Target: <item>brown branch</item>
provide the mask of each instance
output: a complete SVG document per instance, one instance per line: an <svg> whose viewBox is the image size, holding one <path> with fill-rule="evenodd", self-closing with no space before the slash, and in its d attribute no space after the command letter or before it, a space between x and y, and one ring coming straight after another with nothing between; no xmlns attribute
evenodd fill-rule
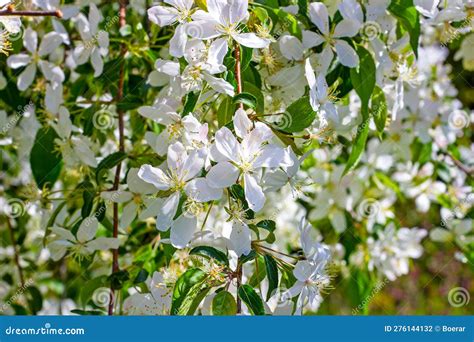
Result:
<svg viewBox="0 0 474 342"><path fill-rule="evenodd" d="M59 18L62 18L63 16L62 12L60 10L50 11L42 11L20 10L15 10L14 6L13 5L9 5L5 10L0 10L0 16L14 16L27 17L25 16L34 17L51 16Z"/></svg>
<svg viewBox="0 0 474 342"><path fill-rule="evenodd" d="M122 109L118 109L119 147L119 152L124 152L124 112ZM116 101L119 103L123 98L123 94L125 73L125 61L123 60L121 64L118 88ZM119 21L120 29L126 25L126 9L128 1L126 0L120 0ZM118 212L118 203L113 202L113 237L118 238L118 225L119 221ZM112 190L118 190L120 181L120 176L122 163L119 163L116 168L113 187ZM115 297L115 292L111 285L108 313L109 315L113 315L114 311ZM115 273L119 271L118 255L118 249L114 249L113 251L112 273ZM120 56L124 59L127 51L126 44L121 44Z"/></svg>
<svg viewBox="0 0 474 342"><path fill-rule="evenodd" d="M242 281L242 265L240 261L241 261L239 256L237 264L236 277L237 297L237 314L240 314L242 311L242 305L241 300L238 294L238 291L241 285Z"/></svg>
<svg viewBox="0 0 474 342"><path fill-rule="evenodd" d="M472 177L474 174L474 168L471 168L465 165L460 161L453 156L453 155L448 152L447 151L447 156L450 157L450 158L457 167L467 175Z"/></svg>
<svg viewBox="0 0 474 342"><path fill-rule="evenodd" d="M239 44L235 43L234 52L234 56L236 61L235 68L235 76L237 84L236 94L237 93L238 94L242 93L242 89L241 70L241 59L240 48ZM243 110L243 103L239 103L239 108Z"/></svg>
<svg viewBox="0 0 474 342"><path fill-rule="evenodd" d="M18 251L15 237L13 228L9 218L7 216L7 224L10 235L10 237L14 251L14 260L18 271L21 287L24 288L25 284L22 268L20 264Z"/></svg>

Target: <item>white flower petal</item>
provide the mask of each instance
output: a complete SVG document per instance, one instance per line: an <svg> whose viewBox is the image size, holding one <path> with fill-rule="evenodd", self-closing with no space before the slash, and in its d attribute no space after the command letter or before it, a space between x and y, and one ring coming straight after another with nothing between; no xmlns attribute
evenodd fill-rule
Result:
<svg viewBox="0 0 474 342"><path fill-rule="evenodd" d="M78 229L77 234L77 238L79 242L86 242L91 240L95 237L98 227L99 223L96 217L88 217L83 220Z"/></svg>
<svg viewBox="0 0 474 342"><path fill-rule="evenodd" d="M211 187L218 188L226 188L232 186L236 182L240 172L235 166L228 162L224 161L225 162L220 162L212 167L206 176L208 183Z"/></svg>
<svg viewBox="0 0 474 342"><path fill-rule="evenodd" d="M160 209L156 219L156 226L158 230L162 231L166 231L172 224L174 217L176 214L178 207L180 196L179 192L175 192L169 197L165 201Z"/></svg>
<svg viewBox="0 0 474 342"><path fill-rule="evenodd" d="M314 2L309 4L309 11L310 19L324 35L328 35L329 33L329 19L328 12L326 6L322 3L318 2L314 3Z"/></svg>
<svg viewBox="0 0 474 342"><path fill-rule="evenodd" d="M8 57L7 62L8 67L15 69L28 65L31 61L31 57L29 55L25 54L16 54L18 55L13 55Z"/></svg>
<svg viewBox="0 0 474 342"><path fill-rule="evenodd" d="M17 85L19 90L22 91L26 90L32 83L36 75L36 64L31 64L26 67L26 68L19 76L17 81Z"/></svg>
<svg viewBox="0 0 474 342"><path fill-rule="evenodd" d="M192 238L196 229L197 224L197 220L196 216L188 217L185 215L181 215L177 220L173 222L170 235L170 239L173 246L177 248L184 248L188 245Z"/></svg>
<svg viewBox="0 0 474 342"><path fill-rule="evenodd" d="M234 126L235 131L238 137L243 138L249 134L253 127L252 121L248 118L247 114L243 109L239 108L235 113L233 120Z"/></svg>
<svg viewBox="0 0 474 342"><path fill-rule="evenodd" d="M271 41L270 40L258 37L255 33L239 33L241 34L236 34L232 36L238 43L244 46L252 48L264 48L268 47Z"/></svg>
<svg viewBox="0 0 474 342"><path fill-rule="evenodd" d="M154 167L150 165L142 165L138 173L138 177L144 181L148 183L152 184L159 190L168 190L170 187L170 180L162 170L158 168Z"/></svg>
<svg viewBox="0 0 474 342"><path fill-rule="evenodd" d="M250 209L256 212L260 211L263 207L265 202L265 196L262 189L259 184L255 176L248 174L244 174L244 184L245 196L248 203Z"/></svg>
<svg viewBox="0 0 474 342"><path fill-rule="evenodd" d="M189 197L199 202L208 202L214 200L221 199L223 191L215 187L211 187L206 179L207 178L196 178L187 183L185 187L185 191L188 196Z"/></svg>
<svg viewBox="0 0 474 342"><path fill-rule="evenodd" d="M357 54L354 50L346 41L340 40L336 40L335 47L337 55L342 65L352 68L358 66L359 64L359 58Z"/></svg>
<svg viewBox="0 0 474 342"><path fill-rule="evenodd" d="M170 25L174 23L178 18L178 11L174 8L166 6L156 6L149 8L147 12L149 20L154 23L162 27Z"/></svg>
<svg viewBox="0 0 474 342"><path fill-rule="evenodd" d="M170 43L169 51L172 56L179 58L183 56L184 54L185 48L187 41L187 35L185 31L185 26L181 24L176 27L174 34L169 43Z"/></svg>
<svg viewBox="0 0 474 342"><path fill-rule="evenodd" d="M251 250L251 232L247 225L238 221L234 221L234 222L230 236L230 242L233 250L238 256L245 255L249 254Z"/></svg>

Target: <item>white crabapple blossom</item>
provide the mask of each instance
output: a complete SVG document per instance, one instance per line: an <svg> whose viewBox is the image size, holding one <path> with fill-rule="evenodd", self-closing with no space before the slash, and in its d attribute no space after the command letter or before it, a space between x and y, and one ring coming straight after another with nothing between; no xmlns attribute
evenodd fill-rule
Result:
<svg viewBox="0 0 474 342"><path fill-rule="evenodd" d="M99 250L108 250L118 248L119 244L118 238L96 237L97 231L100 225L96 217L89 217L84 220L79 227L75 236L68 230L61 227L54 227L50 229L54 235L52 240L48 243L48 247L52 255L52 259L56 261L64 257L69 251L78 257L86 257Z"/></svg>
<svg viewBox="0 0 474 342"><path fill-rule="evenodd" d="M102 20L102 15L95 4L91 4L90 7L88 17L81 13L74 17L74 21L82 39L82 41L78 42L73 51L73 59L78 66L86 63L89 59L94 69L94 77L97 77L102 74L104 65L103 56L107 55L109 46L109 35L107 31L99 29L99 24Z"/></svg>
<svg viewBox="0 0 474 342"><path fill-rule="evenodd" d="M158 199L147 196L152 194L156 191L148 185L150 184L145 182L138 177L138 173L139 169L133 168L128 171L127 178L127 184L128 190L106 191L101 193L101 198L117 203L124 203L123 211L119 223L119 228L123 230L129 227L138 214L141 220L145 220L150 217L157 217L160 203Z"/></svg>
<svg viewBox="0 0 474 342"><path fill-rule="evenodd" d="M427 231L423 229L413 228L401 228L397 231L393 223L390 223L384 230L378 233L378 239L369 238L368 245L370 258L369 265L370 269L376 268L391 281L402 275L407 274L409 270L409 258L418 258L422 255L423 249L419 242L427 235Z"/></svg>
<svg viewBox="0 0 474 342"><path fill-rule="evenodd" d="M0 241L0 278L9 280L5 292L0 288L1 304L16 292L21 274L38 281L43 310L25 305L23 296L5 312L15 314L68 313L130 315L218 315L243 315L344 314L353 309L354 303L368 303L367 290L388 291L396 288L401 300L385 294L380 305L366 305L370 314L412 312L411 302L427 293L443 298L445 289L470 279L474 257L474 235L472 198L474 159L472 100L466 70L472 70L472 5L462 1L344 0L335 1L207 0L123 1L87 0L31 0L25 11L51 12L45 17L0 16L0 48L12 55L0 61L0 144L2 148L0 182L0 226L12 235ZM443 269L439 256L456 256L450 276L430 283L428 292L414 285L419 274L430 279ZM454 309L443 304L427 307L427 315L450 312L469 314L467 306ZM90 289L97 285L108 290L109 304L98 303ZM16 10L19 5L0 0L0 9ZM376 288L379 279L387 279L386 289ZM107 128L97 120L107 115ZM57 291L60 282L67 291Z"/></svg>
<svg viewBox="0 0 474 342"><path fill-rule="evenodd" d="M161 155L165 155L170 144L177 141L181 141L187 144L192 144L196 141L204 141L207 137L207 124L202 124L196 119L192 113L189 114L183 118L171 108L165 104L160 104L157 106L145 106L139 108L139 113L143 116L150 119L159 124L166 126L166 128L159 134L147 132L145 138L155 152Z"/></svg>
<svg viewBox="0 0 474 342"><path fill-rule="evenodd" d="M217 164L212 167L206 177L210 186L219 189L228 187L235 183L240 176L243 178L246 199L250 208L256 212L262 209L265 201L265 197L260 182L260 172L262 168L275 168L289 166L293 165L293 161L290 156L287 150L270 142L273 137L273 134L270 128L264 124L259 122L253 123L248 117L244 110L240 109L236 111L233 121L237 137L231 132L228 128L224 127L217 131L215 141L211 148L211 157ZM236 138L241 138L241 142Z"/></svg>
<svg viewBox="0 0 474 342"><path fill-rule="evenodd" d="M293 273L297 280L295 284L282 295L289 299L299 295L296 306L296 314L301 314L304 306L308 306L316 311L323 299L321 293L330 283L330 276L327 269L331 256L328 246L317 242L311 234L312 226L308 224L306 220L302 219L299 226L301 234L301 243L306 260L297 261Z"/></svg>
<svg viewBox="0 0 474 342"><path fill-rule="evenodd" d="M73 132L80 130L72 124L69 112L65 107L60 107L57 122L52 122L51 125L55 130L59 137L56 141L59 150L62 154L67 165L70 166L75 166L78 164L82 164L94 167L98 164L94 153L91 148L91 144L87 137L80 135L74 135Z"/></svg>
<svg viewBox="0 0 474 342"><path fill-rule="evenodd" d="M22 72L18 78L17 86L20 91L28 89L35 79L37 70L38 66L45 77L50 83L55 88L61 85L65 77L62 69L58 66L45 59L57 48L61 45L62 39L60 35L55 32L50 32L44 36L38 47L38 34L30 28L26 28L24 35L23 44L27 50L31 55L24 53L10 56L7 60L7 63L10 68L15 69L22 67L26 67Z"/></svg>
<svg viewBox="0 0 474 342"><path fill-rule="evenodd" d="M147 279L147 286L150 292L148 293L134 293L124 301L124 311L129 315L164 315L168 312L171 305L172 295L172 291L165 282L164 276L159 272L154 272L152 278Z"/></svg>
<svg viewBox="0 0 474 342"><path fill-rule="evenodd" d="M334 49L338 57L341 64L351 68L356 67L359 63L359 58L357 54L351 46L346 41L340 38L347 37L351 37L357 34L361 24L363 14L359 4L353 0L350 4L341 3L345 7L341 13L344 19L339 23L334 28L330 30L328 8L322 3L311 3L309 6L309 13L311 21L319 30L321 34L310 31L303 31L303 44L308 47L312 47L324 44L324 50L327 50L332 59L333 54L329 52ZM350 6L353 9L349 10Z"/></svg>
<svg viewBox="0 0 474 342"><path fill-rule="evenodd" d="M197 222L197 218L191 214L184 213L174 221L174 218L177 212L182 190L186 193L189 201L207 202L221 197L223 191L209 187L205 178L196 178L201 170L204 166L205 158L203 150L193 150L188 153L185 148L179 141L169 146L167 156L167 166L168 170L164 170L148 165L143 165L138 172L138 177L144 181L153 185L157 190L170 192L169 196L165 198L162 206L159 210L156 220L156 226L158 230L165 231L171 228L171 242L175 247L182 248L188 244L192 237L196 228Z"/></svg>
<svg viewBox="0 0 474 342"><path fill-rule="evenodd" d="M167 0L163 1L170 6L162 6L160 5L149 8L147 12L150 20L161 27L172 25L177 23L176 27L175 27L173 36L170 40L170 48L169 50L171 55L178 58L183 56L187 41L186 23L191 20L192 9L194 1L192 0Z"/></svg>
<svg viewBox="0 0 474 342"><path fill-rule="evenodd" d="M193 37L203 39L210 39L219 37L223 37L229 39L234 40L241 45L252 48L264 48L268 46L271 40L268 38L260 37L254 33L250 32L245 33L241 31L240 26L246 22L249 18L248 7L248 1L244 0L226 1L228 0L211 0L207 2L207 12L202 10L197 10L192 16L193 21L187 25L186 31Z"/></svg>
<svg viewBox="0 0 474 342"><path fill-rule="evenodd" d="M67 20L72 18L78 14L80 9L77 5L73 4L65 4L61 6L60 0L32 0L33 4L38 7L46 11L55 11L59 9L62 15L61 18L63 20ZM59 33L65 44L70 44L70 39L69 34L64 26L60 20L53 18L52 21L54 32Z"/></svg>

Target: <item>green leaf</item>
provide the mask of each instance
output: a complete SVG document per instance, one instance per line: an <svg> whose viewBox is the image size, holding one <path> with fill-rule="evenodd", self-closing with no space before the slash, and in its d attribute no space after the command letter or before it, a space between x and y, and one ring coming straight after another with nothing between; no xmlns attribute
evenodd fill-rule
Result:
<svg viewBox="0 0 474 342"><path fill-rule="evenodd" d="M253 84L249 82L244 82L243 87L244 91L254 96L256 100L256 103L255 110L257 114L263 114L264 112L264 97L261 91L258 87Z"/></svg>
<svg viewBox="0 0 474 342"><path fill-rule="evenodd" d="M258 227L267 230L270 232L272 232L276 229L276 225L275 221L271 220L262 220L255 225Z"/></svg>
<svg viewBox="0 0 474 342"><path fill-rule="evenodd" d="M369 124L368 120L366 120L360 124L357 131L357 134L354 140L352 149L343 174L344 175L353 170L359 162L363 152L364 152L368 136L369 130Z"/></svg>
<svg viewBox="0 0 474 342"><path fill-rule="evenodd" d="M241 299L247 306L253 315L265 315L265 311L263 303L260 297L251 286L244 284L239 287L238 291L238 295Z"/></svg>
<svg viewBox="0 0 474 342"><path fill-rule="evenodd" d="M145 282L147 279L149 274L147 270L143 269L140 269L140 270L135 278L133 282L133 284L139 284Z"/></svg>
<svg viewBox="0 0 474 342"><path fill-rule="evenodd" d="M300 15L305 16L307 17L308 13L308 0L298 0L298 12Z"/></svg>
<svg viewBox="0 0 474 342"><path fill-rule="evenodd" d="M359 57L360 62L358 67L350 69L350 75L352 84L361 101L363 118L366 120L368 116L369 101L375 86L376 78L375 80L376 74L375 63L369 51L364 48L358 45L356 49Z"/></svg>
<svg viewBox="0 0 474 342"><path fill-rule="evenodd" d="M226 291L220 291L214 298L212 302L212 314L218 316L229 316L237 314L237 305L235 300L233 296L230 292Z"/></svg>
<svg viewBox="0 0 474 342"><path fill-rule="evenodd" d="M195 108L200 96L200 92L194 93L195 92L191 92L186 95L185 102L182 114L180 115L183 116L183 117L190 113L194 111Z"/></svg>
<svg viewBox="0 0 474 342"><path fill-rule="evenodd" d="M199 246L194 248L188 253L191 255L199 255L206 258L211 259L213 259L220 263L224 265L228 265L229 261L225 253L222 252L213 247L207 246Z"/></svg>
<svg viewBox="0 0 474 342"><path fill-rule="evenodd" d="M111 287L116 290L119 290L123 288L125 282L129 280L130 278L128 271L124 270L121 270L111 274L108 278L111 284Z"/></svg>
<svg viewBox="0 0 474 342"><path fill-rule="evenodd" d="M412 0L392 0L388 8L389 12L396 17L399 22L405 31L407 31L410 37L410 44L416 57L418 56L418 48L420 32L420 21L419 14L414 5Z"/></svg>
<svg viewBox="0 0 474 342"><path fill-rule="evenodd" d="M217 111L217 116L218 124L219 128L224 126L231 121L235 112L235 106L232 101L232 98L228 97L225 97L221 102Z"/></svg>
<svg viewBox="0 0 474 342"><path fill-rule="evenodd" d="M298 21L293 15L283 10L279 9L274 9L273 12L277 15L280 22L284 30L286 29L291 35L295 36L301 40L302 38L302 31Z"/></svg>
<svg viewBox="0 0 474 342"><path fill-rule="evenodd" d="M243 92L239 94L238 94L233 97L233 102L234 104L241 103L248 107L255 109L257 105L257 100L255 96L249 93Z"/></svg>
<svg viewBox="0 0 474 342"><path fill-rule="evenodd" d="M371 111L378 133L382 134L385 128L387 117L387 106L385 96L383 92L380 88L376 86L373 93L371 103Z"/></svg>
<svg viewBox="0 0 474 342"><path fill-rule="evenodd" d="M105 203L102 199L98 204L94 215L97 219L100 223L101 222L105 219L106 215L106 210L107 208Z"/></svg>
<svg viewBox="0 0 474 342"><path fill-rule="evenodd" d="M266 276L265 262L263 257L259 256L259 257L255 258L255 271L250 278L248 282L249 286L256 287ZM258 267L257 265L258 262Z"/></svg>
<svg viewBox="0 0 474 342"><path fill-rule="evenodd" d="M171 309L171 315L176 315L182 313L183 310L181 308L185 302L186 298L188 298L186 302L188 303L193 300L198 295L200 291L197 291L201 286L207 277L205 272L198 268L191 268L181 275L176 282L173 292L172 304Z"/></svg>
<svg viewBox="0 0 474 342"><path fill-rule="evenodd" d="M248 47L240 46L241 52L241 72L245 71L248 67L252 59L253 55L253 49Z"/></svg>
<svg viewBox="0 0 474 342"><path fill-rule="evenodd" d="M103 175L110 169L114 167L124 160L127 156L124 152L115 152L106 157L101 161L97 167L96 172L96 179L98 183L101 180Z"/></svg>
<svg viewBox="0 0 474 342"><path fill-rule="evenodd" d="M268 301L269 300L271 296L273 291L277 288L278 288L278 268L276 262L273 258L273 257L267 254L264 256L265 262L265 266L269 284L266 301L267 300Z"/></svg>
<svg viewBox="0 0 474 342"><path fill-rule="evenodd" d="M241 256L239 261L240 261L241 264L243 264L252 260L255 259L256 255L257 255L255 251L253 250L251 250L249 254Z"/></svg>
<svg viewBox="0 0 474 342"><path fill-rule="evenodd" d="M276 224L274 221L270 220L265 220L258 222L256 225L257 227L268 231L269 233L267 237L265 239L266 242L271 243L275 242L275 238L274 231L276 228Z"/></svg>
<svg viewBox="0 0 474 342"><path fill-rule="evenodd" d="M78 189L83 188L82 199L83 197L83 204L81 210L81 216L84 218L88 217L92 211L94 198L95 198L95 189L92 183L88 182L83 182L82 184L77 187L80 188Z"/></svg>
<svg viewBox="0 0 474 342"><path fill-rule="evenodd" d="M27 289L28 295L28 302L30 310L32 314L36 314L42 309L43 305L43 298L41 293L37 287L33 286L29 286Z"/></svg>
<svg viewBox="0 0 474 342"><path fill-rule="evenodd" d="M62 156L56 149L55 139L59 138L54 129L47 127L43 127L38 130L30 156L30 163L34 179L35 179L37 186L41 189L45 186L51 188L59 177L62 167Z"/></svg>
<svg viewBox="0 0 474 342"><path fill-rule="evenodd" d="M56 219L63 208L67 203L67 201L63 201L65 202L62 202L55 208L48 221L46 227L45 233L43 239L43 247L47 246L46 245L47 238L49 234L50 228L53 227Z"/></svg>
<svg viewBox="0 0 474 342"><path fill-rule="evenodd" d="M301 131L310 126L313 122L316 114L313 110L310 104L309 98L310 97L306 96L299 99L292 103L282 115L276 126L280 129L286 132L292 133Z"/></svg>

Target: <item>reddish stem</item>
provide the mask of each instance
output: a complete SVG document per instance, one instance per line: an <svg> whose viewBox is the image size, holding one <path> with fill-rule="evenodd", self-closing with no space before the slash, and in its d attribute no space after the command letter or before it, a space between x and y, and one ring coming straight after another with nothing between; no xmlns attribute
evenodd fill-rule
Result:
<svg viewBox="0 0 474 342"><path fill-rule="evenodd" d="M236 92L238 94L242 93L242 89L241 70L241 59L240 48L239 44L235 43L234 53L235 61L236 59L235 70L235 78L237 83L237 87ZM242 103L239 103L239 108L242 109L244 108Z"/></svg>
<svg viewBox="0 0 474 342"><path fill-rule="evenodd" d="M121 108L117 110L118 115L119 135L119 151L124 153L124 112ZM123 95L125 72L125 64L122 60L120 71L117 95L116 100L118 104L123 99ZM118 235L119 211L118 203L113 202L113 237L117 239ZM120 0L119 21L120 29L126 25L126 12L127 0ZM113 187L112 190L118 190L120 182L120 176L122 164L120 162L116 168ZM118 258L119 258L118 249L112 251L113 255L112 268L112 273L115 273L119 271L119 267ZM110 296L108 312L109 315L113 315L115 300L115 291L111 286L110 292ZM124 58L127 51L125 44L121 44L120 56Z"/></svg>
<svg viewBox="0 0 474 342"><path fill-rule="evenodd" d="M0 10L0 16L27 16L34 17L49 16L53 16L58 18L62 18L63 14L60 10L50 11L40 11L22 10L16 11L13 5L9 5L5 10Z"/></svg>

